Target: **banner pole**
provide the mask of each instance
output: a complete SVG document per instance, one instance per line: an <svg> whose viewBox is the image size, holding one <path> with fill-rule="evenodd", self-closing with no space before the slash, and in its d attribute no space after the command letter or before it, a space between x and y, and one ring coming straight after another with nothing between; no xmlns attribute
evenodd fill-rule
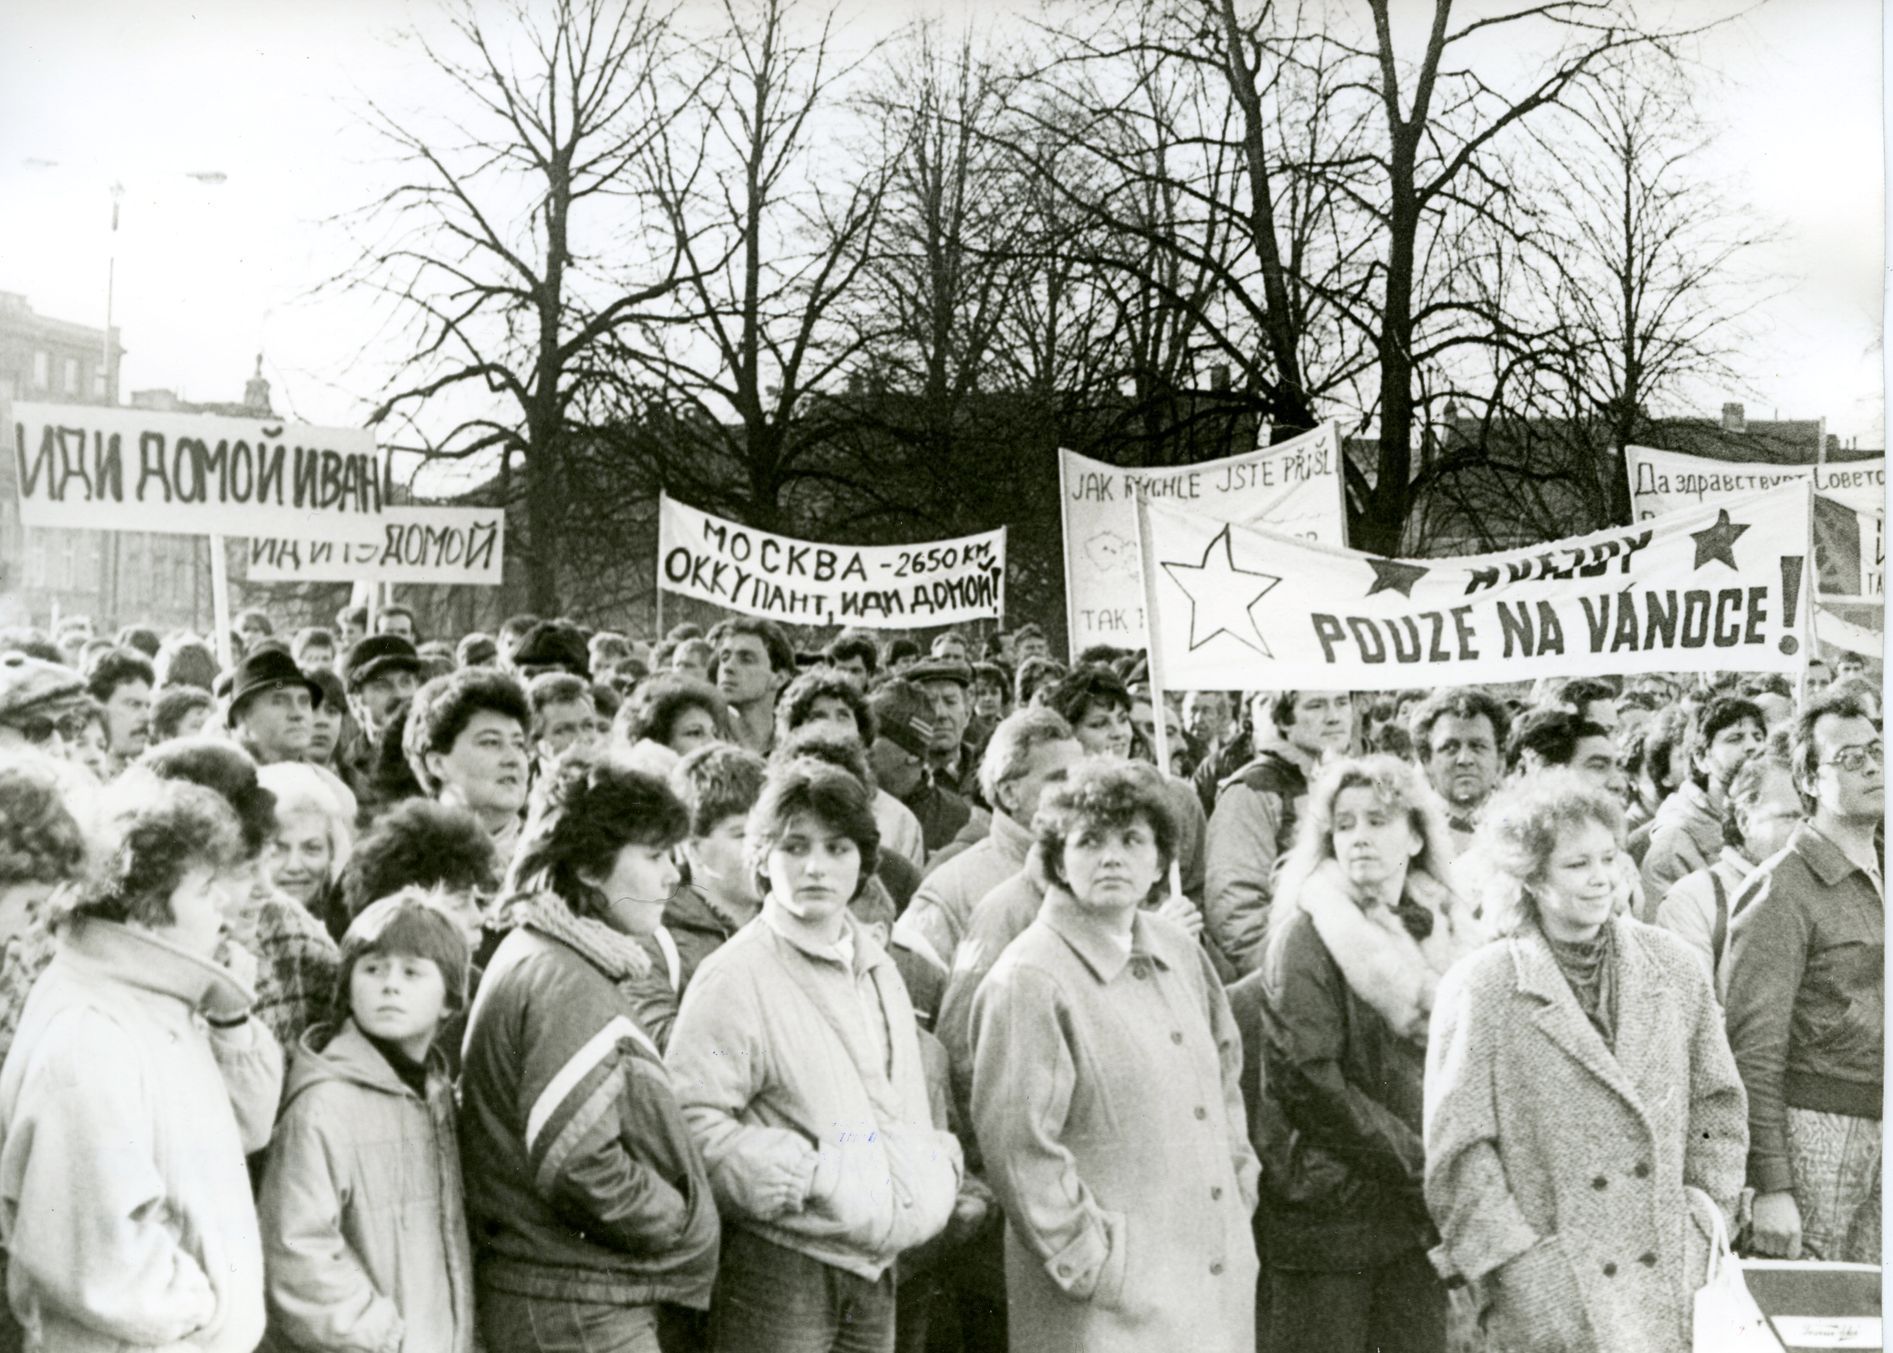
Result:
<svg viewBox="0 0 1893 1353"><path fill-rule="evenodd" d="M1818 571L1816 567L1814 517L1815 475L1810 475L1806 481L1807 489L1806 517L1807 527L1803 585L1804 598L1802 663L1797 690L1797 706L1805 707L1809 693L1810 666L1819 656L1816 618Z"/></svg>
<svg viewBox="0 0 1893 1353"><path fill-rule="evenodd" d="M1078 651L1075 600L1071 574L1071 559L1072 537L1069 515L1070 499L1067 478L1067 454L1061 446L1057 451L1060 503L1061 537L1067 620L1067 660L1074 658Z"/></svg>
<svg viewBox="0 0 1893 1353"><path fill-rule="evenodd" d="M1136 503L1139 571L1144 595L1146 652L1153 717L1153 748L1159 774L1167 779L1170 775L1170 756L1165 697L1167 688L1162 665L1160 635L1155 605L1156 590L1151 559L1150 532L1144 488L1140 483L1136 491ZM1183 896L1179 860L1173 859L1170 864L1169 881L1172 896Z"/></svg>
<svg viewBox="0 0 1893 1353"><path fill-rule="evenodd" d="M209 538L215 648L221 668L225 671L233 670L235 664L231 632L231 614L225 538L222 534L211 534Z"/></svg>

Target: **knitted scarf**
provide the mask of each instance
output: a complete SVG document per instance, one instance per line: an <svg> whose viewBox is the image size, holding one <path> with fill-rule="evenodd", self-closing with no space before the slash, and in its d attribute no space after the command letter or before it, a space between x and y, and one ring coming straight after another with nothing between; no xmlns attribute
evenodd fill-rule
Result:
<svg viewBox="0 0 1893 1353"><path fill-rule="evenodd" d="M650 973L653 961L639 942L594 919L575 915L561 899L547 891L515 898L510 908L515 919L537 933L560 942L580 953L620 986L642 979Z"/></svg>

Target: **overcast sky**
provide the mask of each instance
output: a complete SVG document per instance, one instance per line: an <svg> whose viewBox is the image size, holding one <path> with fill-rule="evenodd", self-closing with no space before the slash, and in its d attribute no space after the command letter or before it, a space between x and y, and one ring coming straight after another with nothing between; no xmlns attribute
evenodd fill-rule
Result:
<svg viewBox="0 0 1893 1353"><path fill-rule="evenodd" d="M123 388L171 387L191 399L236 399L260 350L280 409L317 423L358 421L374 382L355 356L376 342L368 315L307 294L342 259L322 216L362 201L376 148L356 128L351 111L361 92L400 91L408 58L386 38L406 20L432 21L433 4L390 0L8 0L0 7L0 290L23 292L40 313L98 325L104 318L110 184L125 185L113 313L127 344ZM1869 0L1774 0L1708 38L1701 54L1724 78L1705 92L1710 115L1725 129L1713 161L1729 195L1782 227L1783 242L1755 262L1782 290L1759 318L1757 344L1743 359L1750 417L1827 417L1830 432L1884 446L1881 341L1883 183L1880 9ZM1677 0L1662 12L1721 14L1739 7L1736 0ZM1001 0L924 0L991 19ZM203 186L185 175L211 170L228 176L220 186Z"/></svg>

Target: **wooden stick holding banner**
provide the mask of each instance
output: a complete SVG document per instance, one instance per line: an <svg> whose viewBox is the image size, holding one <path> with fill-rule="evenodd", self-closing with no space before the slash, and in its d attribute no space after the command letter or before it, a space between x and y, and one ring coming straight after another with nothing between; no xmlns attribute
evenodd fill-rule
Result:
<svg viewBox="0 0 1893 1353"><path fill-rule="evenodd" d="M1067 562L1064 592L1067 617L1066 641L1068 655L1078 652L1077 603L1076 589L1070 575L1069 559L1072 528L1067 467L1068 457L1061 453L1057 457L1058 464L1061 529L1061 541L1066 542Z"/></svg>
<svg viewBox="0 0 1893 1353"><path fill-rule="evenodd" d="M1820 652L1816 627L1816 609L1815 590L1818 580L1816 565L1814 519L1815 480L1811 475L1806 481L1808 526L1803 564L1801 605L1804 618L1802 633L1803 652L1797 687L1797 707L1804 707L1808 701L1811 664L1818 659Z"/></svg>
<svg viewBox="0 0 1893 1353"><path fill-rule="evenodd" d="M1167 726L1165 697L1167 688L1163 672L1161 645L1153 642L1146 647L1153 716L1153 749L1160 775L1168 776L1171 763ZM1155 635L1156 591L1152 571L1145 566L1150 554L1150 531L1145 490L1140 485L1136 492L1136 511L1138 531L1138 566L1146 614L1151 620L1146 632ZM1170 862L1169 881L1172 896L1183 897L1179 859Z"/></svg>
<svg viewBox="0 0 1893 1353"><path fill-rule="evenodd" d="M232 627L225 536L211 533L209 540L211 571L215 650L222 670L229 671L234 668L235 662L232 639Z"/></svg>

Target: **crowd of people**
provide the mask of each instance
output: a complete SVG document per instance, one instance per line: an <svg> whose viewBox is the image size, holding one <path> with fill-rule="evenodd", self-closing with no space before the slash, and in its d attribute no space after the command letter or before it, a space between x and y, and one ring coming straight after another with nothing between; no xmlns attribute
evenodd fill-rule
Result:
<svg viewBox="0 0 1893 1353"><path fill-rule="evenodd" d="M1755 1255L1879 1263L1884 919L1884 759L1878 691L1850 661L1805 676L1635 677L1412 692L1153 693L1142 654L1101 648L1060 660L1038 628L916 641L847 630L805 653L774 623L744 616L647 639L527 616L447 642L396 605L281 635L263 611L238 616L230 669L200 637L132 625L104 638L84 618L0 634L0 1221L8 1298L0 1349L971 1353L996 1350L1683 1351L1715 1236Z"/></svg>

